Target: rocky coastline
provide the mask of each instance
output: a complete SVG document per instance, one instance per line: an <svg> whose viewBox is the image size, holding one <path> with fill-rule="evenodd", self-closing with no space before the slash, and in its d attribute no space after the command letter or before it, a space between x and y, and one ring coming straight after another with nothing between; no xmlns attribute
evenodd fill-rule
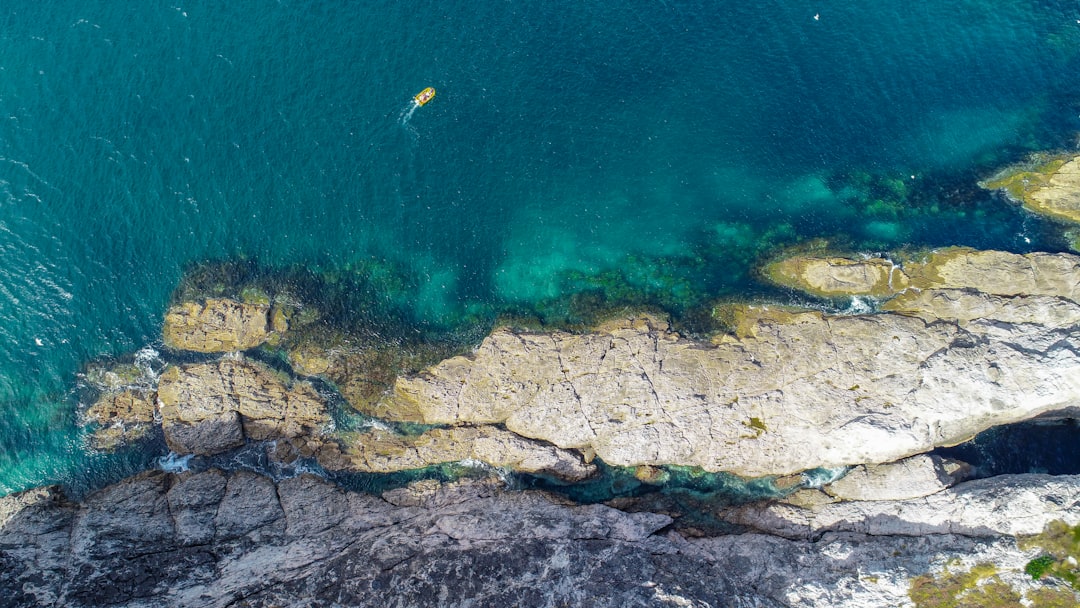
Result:
<svg viewBox="0 0 1080 608"><path fill-rule="evenodd" d="M497 327L469 352L454 355L326 327L311 306L288 294L268 294L246 285L243 296L185 294L164 314L163 342L178 358L150 375L123 364L86 373L96 397L83 413L95 449L110 450L158 434L175 454L211 457L257 442L277 463L300 463L324 474L387 474L467 462L572 486L597 478L602 467L617 467L643 483L662 487L675 469L760 478L776 490L774 499L738 504L698 500L701 511L726 527L724 533L685 526L680 510L640 494L587 505L541 489L511 489L495 475L444 482L429 478L377 493L350 492L315 474L271 477L240 470L146 471L73 502L58 488L40 488L0 498L0 603L13 606L736 606L789 607L1076 606L1080 527L1080 476L1014 475L980 478L968 464L930 453L996 426L1047 416L1073 416L1080 398L1080 257L1065 253L1013 253L950 248L893 258L811 254L781 256L762 267L763 278L812 298L872 298L874 313L837 314L765 303L717 302L711 316L727 329L704 339L680 334L662 315L631 310L580 333ZM1061 164L1039 187L1074 188L1067 170L1076 159ZM817 489L804 472L831 469L840 477ZM1040 198L1070 204L1065 194Z"/></svg>

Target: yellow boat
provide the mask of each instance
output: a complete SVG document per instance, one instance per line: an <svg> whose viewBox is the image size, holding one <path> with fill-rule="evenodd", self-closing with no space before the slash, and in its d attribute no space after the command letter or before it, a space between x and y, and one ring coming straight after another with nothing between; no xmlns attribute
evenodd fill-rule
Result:
<svg viewBox="0 0 1080 608"><path fill-rule="evenodd" d="M413 100L418 106L422 106L429 102L435 95L435 89L432 87L427 87L421 91L421 92L414 96Z"/></svg>

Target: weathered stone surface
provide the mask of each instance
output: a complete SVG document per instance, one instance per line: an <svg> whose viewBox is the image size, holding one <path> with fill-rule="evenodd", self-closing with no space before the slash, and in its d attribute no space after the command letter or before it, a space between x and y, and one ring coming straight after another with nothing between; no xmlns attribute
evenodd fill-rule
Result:
<svg viewBox="0 0 1080 608"><path fill-rule="evenodd" d="M161 376L158 389L158 398L164 433L170 448L179 453L215 454L242 443L244 437L255 440L298 437L317 433L329 420L326 404L310 384L302 382L289 383L289 379L243 357L227 357L213 362L169 367Z"/></svg>
<svg viewBox="0 0 1080 608"><path fill-rule="evenodd" d="M11 607L50 606L395 606L747 606L805 608L907 607L913 577L989 564L1016 594L1034 592L1037 585L1021 569L1040 549L1019 550L1015 539L998 531L1039 531L1039 523L1052 516L1074 521L1080 478L1017 477L964 485L909 504L888 517L916 522L892 535L874 512L857 513L835 529L866 528L875 533L820 531L814 541L755 533L694 539L661 532L671 518L653 513L627 513L600 505L572 506L536 492L507 492L485 481L441 485L424 482L419 492L394 491L402 506L371 496L348 493L310 475L277 483L254 474L209 472L183 478L158 472L138 476L109 487L77 506L40 490L0 499L0 597ZM212 536L203 514L195 527L171 520L169 504L184 514L217 512ZM919 524L932 510L953 516L951 525ZM201 500L189 501L201 484L209 490Z"/></svg>
<svg viewBox="0 0 1080 608"><path fill-rule="evenodd" d="M166 421L163 426L165 440L170 450L178 454L196 454L202 456L210 456L244 445L244 438L240 414L232 409L218 414L212 414L193 422Z"/></svg>
<svg viewBox="0 0 1080 608"><path fill-rule="evenodd" d="M380 404L380 416L438 424L502 424L515 433L566 448L592 450L607 463L623 465L681 464L751 476L794 473L808 468L884 463L962 441L987 428L1070 407L1080 398L1080 307L1077 303L1080 266L1075 255L1024 255L953 249L931 258L912 279L912 284L934 281L942 290L923 289L921 298L896 307L907 312L849 316L748 307L737 308L737 333L709 344L682 339L651 319L631 319L586 335L494 331L471 356L451 358L414 377L398 379L392 396ZM978 299L955 307L956 297Z"/></svg>
<svg viewBox="0 0 1080 608"><path fill-rule="evenodd" d="M568 481L580 481L593 474L596 467L584 463L579 455L517 435L493 426L433 429L417 436L403 436L379 429L373 429L369 432L350 435L343 448L334 443L328 443L318 452L319 464L330 470L346 470L356 472L386 473L421 468L438 464L463 461L479 461L494 467L505 467L521 472L553 476Z"/></svg>
<svg viewBox="0 0 1080 608"><path fill-rule="evenodd" d="M968 248L956 247L933 252L924 263L905 265L905 269L911 277L913 286L922 289L966 289L998 296L1048 296L1064 298L1075 302L1080 300L1080 283L1077 279L1080 268L1080 257L1068 254L1031 253L1022 255L992 250L981 251Z"/></svg>
<svg viewBox="0 0 1080 608"><path fill-rule="evenodd" d="M248 350L264 343L271 337L270 305L266 304L251 304L229 299L211 299L200 302L185 302L170 308L165 316L163 331L164 343L170 348L208 353Z"/></svg>
<svg viewBox="0 0 1080 608"><path fill-rule="evenodd" d="M774 282L819 297L864 296L887 299L900 295L897 299L885 304L884 309L907 312L906 303L927 302L926 290L949 290L955 300L967 295L965 300L941 311L969 318L975 318L986 311L979 299L988 295L1011 297L1016 295L1060 297L1080 302L1080 286L1076 280L1080 258L1065 254L1032 253L1023 255L997 251L982 251L961 247L950 247L928 253L924 259L905 262L902 268L890 260L882 258L855 258L795 256L773 262L764 269L765 276ZM965 310L962 305L975 305L975 310ZM926 314L935 314L931 307Z"/></svg>
<svg viewBox="0 0 1080 608"><path fill-rule="evenodd" d="M922 536L936 534L957 534L973 536L1016 536L1038 534L1051 521L1059 520L1075 526L1080 520L1080 476L1006 475L969 481L929 496L895 501L802 501L798 504L780 501L765 505L750 505L731 510L723 516L729 521L751 527L762 532L792 538L816 538L827 532L851 532L865 534Z"/></svg>
<svg viewBox="0 0 1080 608"><path fill-rule="evenodd" d="M215 519L219 505L224 497L227 480L226 475L216 470L210 470L205 472L187 476L181 479L167 491L167 499L175 524L175 534L179 545L201 545L210 542L216 535Z"/></svg>
<svg viewBox="0 0 1080 608"><path fill-rule="evenodd" d="M874 500L903 500L925 496L944 490L962 480L969 471L969 466L959 462L932 455L918 455L892 463L880 465L861 465L853 469L842 478L824 487L826 493L838 499L863 501Z"/></svg>
<svg viewBox="0 0 1080 608"><path fill-rule="evenodd" d="M892 261L881 258L855 259L836 257L795 256L774 262L765 267L764 274L775 283L795 288L819 297L866 296L881 298L891 296L907 288L910 283L908 277L902 269Z"/></svg>
<svg viewBox="0 0 1080 608"><path fill-rule="evenodd" d="M1007 168L979 185L990 190L1003 190L1012 199L1031 211L1054 219L1071 222L1080 222L1080 156L1053 156L1035 159L1031 162Z"/></svg>

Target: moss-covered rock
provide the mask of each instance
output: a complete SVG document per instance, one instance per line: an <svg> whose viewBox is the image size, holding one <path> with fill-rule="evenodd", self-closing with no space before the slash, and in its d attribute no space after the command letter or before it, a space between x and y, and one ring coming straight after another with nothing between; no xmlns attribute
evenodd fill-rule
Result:
<svg viewBox="0 0 1080 608"><path fill-rule="evenodd" d="M1073 223L1080 222L1080 156L1066 155L1038 155L1026 163L1007 168L979 184L986 189L1004 191L1008 197L1033 212L1050 218Z"/></svg>

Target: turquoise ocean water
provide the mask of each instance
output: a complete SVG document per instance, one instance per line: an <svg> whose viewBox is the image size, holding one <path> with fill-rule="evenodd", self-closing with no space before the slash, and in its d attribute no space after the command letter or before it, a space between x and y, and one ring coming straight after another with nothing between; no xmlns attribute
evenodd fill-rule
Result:
<svg viewBox="0 0 1080 608"><path fill-rule="evenodd" d="M300 265L328 271L375 266L398 273L396 297L422 325L450 327L466 315L493 315L506 308L540 308L583 289L631 292L677 310L708 297L737 295L756 289L747 270L768 247L823 237L865 251L956 244L1021 251L1064 248L1060 227L1037 220L973 186L991 167L1039 149L1075 148L1080 121L1080 4L1074 0L920 0L916 2L694 1L556 2L398 2L7 0L0 8L0 494L44 483L88 484L139 465L145 454L108 459L85 452L76 424L76 375L89 359L132 352L158 341L163 308L188 263L245 258L273 268ZM438 89L434 102L410 112L409 98L427 85Z"/></svg>

